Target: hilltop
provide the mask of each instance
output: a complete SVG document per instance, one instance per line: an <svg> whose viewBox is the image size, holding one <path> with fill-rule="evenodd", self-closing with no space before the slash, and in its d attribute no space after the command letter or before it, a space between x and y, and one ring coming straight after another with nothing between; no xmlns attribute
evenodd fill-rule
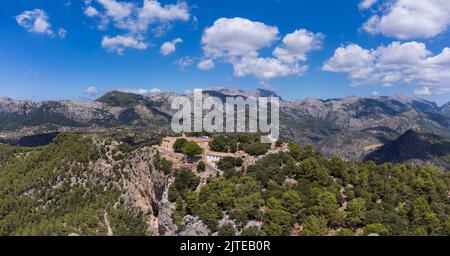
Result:
<svg viewBox="0 0 450 256"><path fill-rule="evenodd" d="M408 131L397 139L384 145L367 156L365 160L372 160L379 164L387 162L398 163L408 162L417 165L432 165L440 167L450 172L450 139L424 132L422 129L414 128Z"/></svg>

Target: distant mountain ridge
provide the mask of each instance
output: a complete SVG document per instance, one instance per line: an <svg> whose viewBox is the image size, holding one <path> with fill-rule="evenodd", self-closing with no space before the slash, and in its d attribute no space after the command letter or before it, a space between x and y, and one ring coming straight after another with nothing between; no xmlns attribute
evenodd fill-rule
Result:
<svg viewBox="0 0 450 256"><path fill-rule="evenodd" d="M314 143L325 156L338 155L349 161L361 160L380 146L395 140L413 127L418 127L424 131L446 138L450 137L450 103L439 107L436 103L425 100L411 98L398 96L358 97L354 96L338 99L324 100L309 98L292 102L281 99L280 120L281 137L301 143ZM165 93L148 96L117 91L110 91L93 102L73 101L67 100L38 102L26 101L18 101L6 98L0 98L0 133L31 135L48 131L75 130L94 132L104 130L126 129L130 130L141 129L149 130L162 134L170 132L170 120L174 113L170 105L175 93ZM231 88L222 88L215 90L205 90L204 94L224 99L231 96L256 97L274 97L278 95L270 90L259 89L253 92L247 92Z"/></svg>
<svg viewBox="0 0 450 256"><path fill-rule="evenodd" d="M440 112L448 117L450 117L450 102L447 103L440 107Z"/></svg>
<svg viewBox="0 0 450 256"><path fill-rule="evenodd" d="M433 165L444 169L450 172L450 139L441 137L433 134L428 133L418 128L412 128L397 139L384 145L375 151L366 156L365 160L372 160L379 164L387 162L396 163L401 163L406 162L414 164L427 165Z"/></svg>

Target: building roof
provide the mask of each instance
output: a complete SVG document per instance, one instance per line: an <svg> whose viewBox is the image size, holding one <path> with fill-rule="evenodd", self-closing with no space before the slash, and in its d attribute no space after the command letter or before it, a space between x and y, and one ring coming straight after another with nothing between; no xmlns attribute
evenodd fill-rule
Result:
<svg viewBox="0 0 450 256"><path fill-rule="evenodd" d="M210 138L194 137L190 137L186 139L189 141L193 141L191 142L199 143L210 142L211 140Z"/></svg>
<svg viewBox="0 0 450 256"><path fill-rule="evenodd" d="M209 156L225 157L234 157L235 155L236 154L228 153L218 152L208 151L206 154Z"/></svg>

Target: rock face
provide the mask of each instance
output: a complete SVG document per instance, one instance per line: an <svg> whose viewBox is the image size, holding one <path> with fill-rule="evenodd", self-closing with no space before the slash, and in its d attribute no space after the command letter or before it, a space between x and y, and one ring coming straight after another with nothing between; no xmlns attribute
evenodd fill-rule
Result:
<svg viewBox="0 0 450 256"><path fill-rule="evenodd" d="M153 164L153 160L157 153L154 149L146 147L134 152L132 158L128 161L128 165L124 171L130 175L125 181L126 192L122 196L126 204L138 209L145 214L151 211L152 215L148 221L151 233L166 236L177 235L177 228L172 219L172 212L175 205L168 200L168 192L171 181L160 171L156 169Z"/></svg>
<svg viewBox="0 0 450 256"><path fill-rule="evenodd" d="M183 222L185 226L185 228L181 231L179 233L180 236L208 236L211 232L208 228L198 217L194 217L190 215L186 215L183 219Z"/></svg>
<svg viewBox="0 0 450 256"><path fill-rule="evenodd" d="M177 226L174 223L172 217L172 213L174 209L174 205L167 200L167 198L164 198L160 203L160 210L158 218L158 232L160 235L167 236L172 236L176 235L177 230Z"/></svg>
<svg viewBox="0 0 450 256"><path fill-rule="evenodd" d="M112 177L120 182L113 182L114 186L123 191L120 197L127 209L137 216L146 216L146 221L149 227L150 234L161 235L177 235L177 228L172 219L172 212L174 208L174 204L168 201L168 192L171 181L164 173L156 169L153 162L157 153L154 148L148 147L144 147L136 150L123 162L124 168L120 167L122 175L118 180L116 176L115 167L119 166L117 161L113 160L112 157L100 160L94 163L94 171L97 175L93 176ZM97 181L106 186L105 180L110 180L105 178ZM114 141L112 147L118 147ZM74 183L79 182L74 179Z"/></svg>
<svg viewBox="0 0 450 256"><path fill-rule="evenodd" d="M151 148L144 148L136 151L133 156L128 162L128 166L124 170L129 174L129 178L125 180L125 186L127 189L123 197L126 203L128 203L135 207L140 209L144 212L152 211L154 216L158 216L160 208L159 205L163 198L163 194L166 188L166 183L164 174L158 170L156 170L153 164L154 153Z"/></svg>

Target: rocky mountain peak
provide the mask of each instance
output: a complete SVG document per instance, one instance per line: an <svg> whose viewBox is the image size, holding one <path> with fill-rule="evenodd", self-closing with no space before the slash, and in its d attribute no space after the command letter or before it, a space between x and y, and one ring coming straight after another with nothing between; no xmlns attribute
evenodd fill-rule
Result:
<svg viewBox="0 0 450 256"><path fill-rule="evenodd" d="M448 117L450 117L450 102L447 103L440 107L440 109L441 113L442 113Z"/></svg>
<svg viewBox="0 0 450 256"><path fill-rule="evenodd" d="M259 97L277 97L281 99L283 99L273 91L265 89L258 88L256 91L256 95Z"/></svg>

